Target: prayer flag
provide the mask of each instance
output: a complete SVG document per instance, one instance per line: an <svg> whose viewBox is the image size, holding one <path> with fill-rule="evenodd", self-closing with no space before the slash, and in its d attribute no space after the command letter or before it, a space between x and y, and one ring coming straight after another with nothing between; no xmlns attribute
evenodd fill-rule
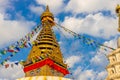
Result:
<svg viewBox="0 0 120 80"><path fill-rule="evenodd" d="M12 69L14 65L12 63L11 65Z"/></svg>
<svg viewBox="0 0 120 80"><path fill-rule="evenodd" d="M28 43L28 44L31 48L32 44L29 42Z"/></svg>
<svg viewBox="0 0 120 80"><path fill-rule="evenodd" d="M20 51L20 48L16 46L15 49L18 51Z"/></svg>
<svg viewBox="0 0 120 80"><path fill-rule="evenodd" d="M13 54L11 54L10 57L13 57Z"/></svg>
<svg viewBox="0 0 120 80"><path fill-rule="evenodd" d="M5 68L8 68L9 66L9 64L5 64Z"/></svg>
<svg viewBox="0 0 120 80"><path fill-rule="evenodd" d="M15 62L16 65L18 65L18 62Z"/></svg>

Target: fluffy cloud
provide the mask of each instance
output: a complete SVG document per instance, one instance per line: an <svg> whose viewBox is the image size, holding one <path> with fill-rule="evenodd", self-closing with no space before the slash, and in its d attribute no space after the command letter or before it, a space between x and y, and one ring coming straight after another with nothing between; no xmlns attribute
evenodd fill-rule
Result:
<svg viewBox="0 0 120 80"><path fill-rule="evenodd" d="M103 71L98 72L91 69L90 70L86 69L87 70L82 70L81 67L77 67L75 71L72 73L74 73L73 76L74 76L76 80L104 80L106 78L107 74L107 72L103 70Z"/></svg>
<svg viewBox="0 0 120 80"><path fill-rule="evenodd" d="M118 36L113 39L108 41L103 42L105 43L103 44L106 45L115 49L117 48L117 46Z"/></svg>
<svg viewBox="0 0 120 80"><path fill-rule="evenodd" d="M96 14L90 14L88 15L84 18L69 17L66 17L62 24L63 25L67 28L77 33L84 33L92 36L104 38L110 38L111 36L115 36L117 33L117 19L116 19L112 17L107 17L102 15L102 13L98 13Z"/></svg>
<svg viewBox="0 0 120 80"><path fill-rule="evenodd" d="M95 80L96 74L93 70L86 70L84 71L79 73L78 78L77 76L77 80Z"/></svg>
<svg viewBox="0 0 120 80"><path fill-rule="evenodd" d="M69 67L73 67L76 63L80 62L82 57L80 56L73 56L75 55L71 56L66 59L66 63L67 63Z"/></svg>
<svg viewBox="0 0 120 80"><path fill-rule="evenodd" d="M29 5L31 6L29 7L31 11L39 15L44 11L42 7L40 6Z"/></svg>
<svg viewBox="0 0 120 80"><path fill-rule="evenodd" d="M18 78L24 77L24 73L22 67L22 65L20 64L16 65L16 64L13 63L15 62L8 62L5 64L11 64L9 65L13 64L13 67L9 66L8 68L5 68L5 66L0 67L0 80L14 80Z"/></svg>
<svg viewBox="0 0 120 80"><path fill-rule="evenodd" d="M108 61L106 57L104 56L106 55L102 55L105 53L100 53L102 54L97 54L90 60L92 65L98 66L99 68L97 69L101 70L105 68L108 63ZM103 62L104 62L104 63L103 64Z"/></svg>
<svg viewBox="0 0 120 80"><path fill-rule="evenodd" d="M105 71L101 71L103 72L99 72L96 78L96 80L100 80L101 79L102 80L106 78L107 74L107 72Z"/></svg>
<svg viewBox="0 0 120 80"><path fill-rule="evenodd" d="M92 70L90 70L84 69L83 72L81 68L82 66L77 68L74 72L75 76L77 76L77 79L80 80L90 80L88 79L93 80L98 80L102 79L102 80L106 78L107 74L107 71L105 69L106 65L108 65L108 61L104 54L109 54L110 53L109 49L108 51L105 51L101 49L99 49L97 53L98 54L93 55L95 56L91 58L90 63L91 64L93 69L95 69L93 67L97 66L97 70L96 71ZM116 45L117 41L117 38L115 38L109 41L105 41L104 44L105 45L115 48L116 48L117 44ZM87 75L84 75L85 74Z"/></svg>
<svg viewBox="0 0 120 80"><path fill-rule="evenodd" d="M50 8L51 12L54 12L52 13L57 14L64 10L64 7L65 5L63 0L51 0L53 1L49 0L36 0L36 2L40 5L46 6L47 4ZM42 12L43 8L44 7L38 6L33 6L29 8L32 10L32 11L38 13L36 14L40 14L40 10L39 12L40 9Z"/></svg>
<svg viewBox="0 0 120 80"><path fill-rule="evenodd" d="M98 54L94 55L94 57L90 60L91 64L94 64L94 66L99 66L101 71L103 69L108 65L108 60L106 56L105 57L105 53L106 55L110 53L112 51L108 49L108 51L104 51L104 50L100 48L97 53ZM104 44L105 45L116 49L117 43L117 38L115 38L109 41L105 41ZM103 64L103 62L104 62L104 63Z"/></svg>
<svg viewBox="0 0 120 80"><path fill-rule="evenodd" d="M73 13L84 13L82 12L91 13L96 12L104 10L109 10L113 12L114 14L115 10L114 10L116 6L116 4L120 3L120 0L91 0L93 1L89 0L70 0L67 5L66 7L66 11L69 11Z"/></svg>
<svg viewBox="0 0 120 80"><path fill-rule="evenodd" d="M14 8L11 6L11 1L9 0L0 0L0 12L3 13L7 10L5 9L12 8L10 9Z"/></svg>
<svg viewBox="0 0 120 80"><path fill-rule="evenodd" d="M0 47L5 47L6 45L4 44L10 45L8 44L12 43L17 40L21 38L30 31L33 26L35 26L35 23L32 21L26 21L23 16L18 13L15 15L20 17L17 17L20 19L18 20L10 20L7 18L11 15L7 13L6 14L7 9L14 9L13 5L12 4L12 0L0 0L0 39L1 37L0 42ZM17 15L18 14L20 15Z"/></svg>
<svg viewBox="0 0 120 80"><path fill-rule="evenodd" d="M0 48L5 47L7 45L8 45L21 38L27 34L35 24L33 21L28 21L20 19L18 20L10 20L6 17L9 17L10 14L6 13L7 9L14 9L14 8L11 2L13 0L0 0ZM24 73L21 65L19 64L20 65L16 65L14 64L12 63L14 62L8 62L5 64L11 64L15 67L11 67L5 68L4 66L0 67L0 80L15 80L16 78L23 77L24 75ZM21 17L23 16L21 15L18 16L23 18L25 17Z"/></svg>
<svg viewBox="0 0 120 80"><path fill-rule="evenodd" d="M1 36L0 43L0 47L3 46L5 45L3 44L9 44L7 43L15 41L21 38L30 31L30 30L35 24L35 23L31 21L32 22L27 21L23 21L19 20L21 21L17 20L6 20L4 19L4 15L0 14L0 38Z"/></svg>
<svg viewBox="0 0 120 80"><path fill-rule="evenodd" d="M92 70L85 70L83 71L79 68L77 68L74 73L75 73L74 76L75 78L76 76L76 80L104 80L106 78L107 74L107 72L106 71L96 72Z"/></svg>

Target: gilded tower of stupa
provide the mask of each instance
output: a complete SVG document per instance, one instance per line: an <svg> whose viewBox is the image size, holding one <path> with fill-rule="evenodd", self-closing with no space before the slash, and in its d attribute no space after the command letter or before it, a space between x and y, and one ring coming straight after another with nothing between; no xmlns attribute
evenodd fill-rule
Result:
<svg viewBox="0 0 120 80"><path fill-rule="evenodd" d="M47 6L45 11L42 14L40 18L41 19L42 27L42 28L35 41L34 40L35 44L32 47L32 48L24 64L24 67L25 77L17 80L69 80L71 79L63 78L63 77L68 74L69 74L69 71L67 69L67 65L63 62L63 58L62 53L60 49L60 47L57 41L54 33L52 29L52 27L56 24L52 23L54 22L54 18L53 14L49 11L49 7Z"/></svg>
<svg viewBox="0 0 120 80"><path fill-rule="evenodd" d="M118 38L118 45L117 43L118 47L118 48L112 52L106 57L108 57L109 63L107 67L106 67L108 74L107 78L105 79L108 80L120 80L120 38ZM117 13L119 19L118 23L119 23L118 31L120 32L120 5L117 5L116 9L116 13Z"/></svg>

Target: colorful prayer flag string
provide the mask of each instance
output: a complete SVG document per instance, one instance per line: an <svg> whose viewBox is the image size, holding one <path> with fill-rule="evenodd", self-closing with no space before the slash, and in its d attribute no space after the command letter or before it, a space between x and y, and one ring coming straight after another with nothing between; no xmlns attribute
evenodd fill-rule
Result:
<svg viewBox="0 0 120 80"><path fill-rule="evenodd" d="M21 48L25 48L30 47L33 45L31 41L31 39L32 39L34 35L36 35L41 28L41 26L39 25L33 30L31 31L33 32L28 33L25 37L25 38L20 39L20 40L13 44L8 47L7 47L2 50L0 50L0 60L2 57L2 55L4 55L8 52L13 53L10 55L5 59L1 62L1 66L2 65L13 57L16 53L20 51Z"/></svg>
<svg viewBox="0 0 120 80"><path fill-rule="evenodd" d="M82 40L83 43L88 45L95 46L99 48L102 47L103 49L103 50L107 51L107 49L114 50L115 50L115 49L105 45L93 40L82 35L80 35L62 26L56 23L56 26L61 28L67 32L73 35L74 37L79 39Z"/></svg>
<svg viewBox="0 0 120 80"><path fill-rule="evenodd" d="M31 42L30 42L33 37L33 36L37 34L41 27L39 24L38 26L29 33L23 38L18 41L15 43L1 50L0 51L0 55L4 55L8 52L12 53L16 52L15 53L20 51L20 48L25 48L26 47L27 49L28 46L32 46Z"/></svg>
<svg viewBox="0 0 120 80"><path fill-rule="evenodd" d="M5 68L12 67L13 69L14 65L18 65L19 64L24 65L22 64L26 61L20 61L9 63L5 63L8 61L4 62L2 63L4 64L0 64L0 67L4 66Z"/></svg>

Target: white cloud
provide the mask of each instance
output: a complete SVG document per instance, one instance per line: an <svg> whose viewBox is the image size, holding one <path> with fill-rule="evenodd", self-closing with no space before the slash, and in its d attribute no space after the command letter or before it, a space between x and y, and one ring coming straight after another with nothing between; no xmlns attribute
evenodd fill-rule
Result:
<svg viewBox="0 0 120 80"><path fill-rule="evenodd" d="M113 12L114 14L115 12L115 8L118 3L120 3L120 0L70 0L66 7L66 11L69 11L73 13L80 13L84 12L91 13L100 11L105 10L109 10Z"/></svg>
<svg viewBox="0 0 120 80"><path fill-rule="evenodd" d="M35 23L31 21L32 22L27 21L23 21L19 20L21 21L15 20L5 20L3 15L1 13L0 15L0 39L1 37L0 42L0 47L3 46L5 45L3 44L7 44L11 42L12 40L12 42L18 40L26 35L35 24Z"/></svg>
<svg viewBox="0 0 120 80"><path fill-rule="evenodd" d="M0 0L0 13L3 13L7 10L5 9L12 8L10 9L14 8L11 6L11 1L9 0Z"/></svg>
<svg viewBox="0 0 120 80"><path fill-rule="evenodd" d="M31 6L29 7L31 11L39 15L44 11L42 7L40 6L29 5Z"/></svg>
<svg viewBox="0 0 120 80"><path fill-rule="evenodd" d="M49 0L36 0L36 2L40 5L42 5L46 7L48 5L50 7L50 11L54 14L57 14L64 10L64 7L65 5L63 0L51 0L53 1ZM36 14L41 14L39 13L40 11L38 10L43 10L41 6L35 6L37 7L34 6L32 7L31 8L32 11L38 13Z"/></svg>
<svg viewBox="0 0 120 80"><path fill-rule="evenodd" d="M93 70L86 70L80 73L79 74L77 78L77 80L95 80L96 74Z"/></svg>
<svg viewBox="0 0 120 80"><path fill-rule="evenodd" d="M107 72L106 71L102 71L100 72L99 72L96 78L96 80L104 80L106 78L107 74Z"/></svg>
<svg viewBox="0 0 120 80"><path fill-rule="evenodd" d="M102 55L105 53L101 53L97 54L90 60L91 64L99 67L98 69L101 68L101 70L105 68L108 63L108 61L106 57L104 56L106 55Z"/></svg>
<svg viewBox="0 0 120 80"><path fill-rule="evenodd" d="M104 56L110 53L111 53L112 50L110 49L105 48L108 50L106 52L105 50L101 48L100 47L96 53L97 54L93 56L95 57L92 57L91 61L90 59L91 64L95 64L93 65L98 66L102 69L103 68L104 69L108 64L108 60L106 56ZM112 48L116 49L117 45L117 38L114 38L114 39L107 41L104 42L104 45L108 46ZM103 64L103 62L104 62L104 63Z"/></svg>
<svg viewBox="0 0 120 80"><path fill-rule="evenodd" d="M96 72L92 70L86 70L86 69L83 71L80 69L79 68L75 70L77 71L74 72L79 71L79 73L76 73L78 77L78 80L90 80L88 79L93 80L101 80L102 78L102 80L106 78L107 74L107 71L105 69L106 65L107 67L108 61L104 54L109 54L110 53L109 49L108 51L104 51L103 49L99 49L96 55L94 55L94 58L93 56L91 60L90 61L90 65L91 63L93 70L96 65L97 67L97 68ZM116 48L117 38L115 38L109 41L105 41L104 44L104 45L109 46L115 48ZM85 76L83 75L86 74Z"/></svg>
<svg viewBox="0 0 120 80"><path fill-rule="evenodd" d="M1 37L0 42L0 47L5 47L6 45L4 44L8 44L7 45L14 42L14 41L18 40L26 35L35 24L34 22L30 21L26 21L24 17L19 13L16 14L16 16L20 19L16 20L9 20L9 16L11 16L10 14L6 13L7 9L14 9L12 2L12 0L0 0L0 39Z"/></svg>
<svg viewBox="0 0 120 80"><path fill-rule="evenodd" d="M102 13L98 13L96 14L90 14L88 15L84 18L69 17L66 17L62 24L63 25L67 28L77 33L81 33L80 34L82 33L97 37L106 38L111 38L109 37L114 36L119 33L116 32L118 32L117 29L118 25L117 27L117 19L116 19L112 17L107 17L102 15Z"/></svg>
<svg viewBox="0 0 120 80"><path fill-rule="evenodd" d="M73 72L73 76L74 76L76 80L104 80L106 78L107 74L107 72L106 71L102 71L98 72L93 70L82 70L81 67L77 67L75 71Z"/></svg>
<svg viewBox="0 0 120 80"><path fill-rule="evenodd" d="M114 39L107 41L104 42L104 45L106 45L112 48L116 49L117 47L117 42L118 38L117 37L119 36L115 37Z"/></svg>
<svg viewBox="0 0 120 80"><path fill-rule="evenodd" d="M73 72L75 76L77 76L81 73L82 69L81 67L77 67L75 71Z"/></svg>
<svg viewBox="0 0 120 80"><path fill-rule="evenodd" d="M7 9L14 9L14 8L11 2L12 0L0 0L0 48L3 47L7 46L4 44L10 45L8 44L13 43L13 41L19 40L21 38L25 36L25 34L27 34L35 24L33 21L29 21L23 20L25 18L21 15L18 16L23 18L22 19L16 20L9 20L9 18L8 18L10 14L6 13ZM13 68L11 67L6 68L3 66L4 67L0 67L0 80L15 80L16 78L23 77L24 75L24 73L21 65L19 64L18 66L14 64L12 63L14 62L6 62L9 64L13 64L14 67ZM15 1L17 0L14 0Z"/></svg>
<svg viewBox="0 0 120 80"><path fill-rule="evenodd" d="M23 66L20 64L16 65L16 64L13 63L15 62L7 62L4 64L9 64L9 67L7 68L5 68L5 66L0 67L0 80L14 80L18 78L24 77L25 75L23 71L23 67L22 69ZM11 67L11 64L13 64L13 67Z"/></svg>
<svg viewBox="0 0 120 80"><path fill-rule="evenodd" d="M82 57L80 56L73 56L75 55L68 57L66 60L66 62L71 69L72 66L73 68L75 64L79 62L80 63Z"/></svg>

